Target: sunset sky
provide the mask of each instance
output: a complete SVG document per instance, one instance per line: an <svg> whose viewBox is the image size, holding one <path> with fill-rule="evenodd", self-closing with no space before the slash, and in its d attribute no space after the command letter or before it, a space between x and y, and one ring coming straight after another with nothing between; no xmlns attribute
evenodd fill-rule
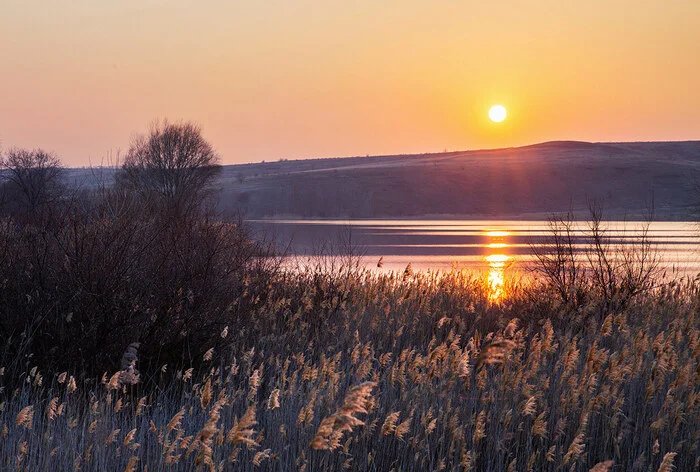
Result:
<svg viewBox="0 0 700 472"><path fill-rule="evenodd" d="M96 0L0 0L0 140L2 147L42 147L57 152L67 166L103 163L109 154L125 151L134 133L143 132L155 118L195 120L226 163L298 158L427 152L513 146L560 139L599 141L700 140L700 0L482 1L452 0L353 1L303 0L272 1ZM492 104L502 104L508 109L508 118L498 125L487 118Z"/></svg>

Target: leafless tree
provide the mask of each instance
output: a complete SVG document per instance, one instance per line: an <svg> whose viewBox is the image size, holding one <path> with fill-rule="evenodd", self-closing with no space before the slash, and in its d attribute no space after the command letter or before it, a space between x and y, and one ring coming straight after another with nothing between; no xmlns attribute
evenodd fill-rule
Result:
<svg viewBox="0 0 700 472"><path fill-rule="evenodd" d="M549 236L545 244L539 245L531 244L531 249L537 261L534 270L540 274L557 293L564 303L579 306L585 301L587 282L585 270L577 254L576 245L577 234L576 224L573 213L570 211L563 215L552 215L548 221Z"/></svg>
<svg viewBox="0 0 700 472"><path fill-rule="evenodd" d="M617 243L608 234L603 222L601 207L591 202L589 206L590 217L589 226L590 246L586 253L591 274L594 284L597 288L604 303L604 308L608 311L619 310L627 306L634 297L653 288L659 273L660 256L657 248L653 245L649 236L649 227L653 219L653 209L649 210L646 221L639 227L633 229L634 237L629 244Z"/></svg>
<svg viewBox="0 0 700 472"><path fill-rule="evenodd" d="M39 149L32 150L16 149L10 150L0 158L0 167L4 184L5 196L7 200L14 208L27 213L32 213L43 205L54 201L60 197L62 167L58 158L55 154Z"/></svg>
<svg viewBox="0 0 700 472"><path fill-rule="evenodd" d="M171 208L180 211L188 211L199 206L210 190L212 182L220 169L218 155L210 144L203 138L200 127L190 122L174 123L165 121L161 124L157 122L152 125L148 134L139 136L134 139L124 161L121 171L118 175L118 182L147 196L160 198Z"/></svg>
<svg viewBox="0 0 700 472"><path fill-rule="evenodd" d="M631 229L632 235L627 243L620 241L618 237L611 236L603 220L601 207L593 202L589 204L589 221L577 225L572 214L551 217L549 224L549 240L543 245L530 245L536 260L534 269L557 294L564 304L577 308L593 301L597 303L601 313L606 314L625 308L636 296L653 288L659 274L660 257L657 248L653 245L649 236L649 226L653 218L653 209L649 213L646 222L639 227Z"/></svg>

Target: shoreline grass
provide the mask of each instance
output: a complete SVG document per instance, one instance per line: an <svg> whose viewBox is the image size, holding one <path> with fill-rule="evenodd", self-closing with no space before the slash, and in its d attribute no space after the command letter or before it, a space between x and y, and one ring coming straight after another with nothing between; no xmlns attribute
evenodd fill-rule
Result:
<svg viewBox="0 0 700 472"><path fill-rule="evenodd" d="M5 470L487 470L696 470L700 464L700 327L700 283L690 278L664 283L636 297L618 311L600 313L601 304L591 303L573 308L560 302L546 285L513 285L498 304L489 300L489 283L466 272L374 274L363 270L336 274L308 271L279 273L270 281L266 300L238 324L222 328L214 345L207 346L204 356L189 364L163 366L156 371L141 372L141 382L119 388L112 371L98 378L77 378L77 373L41 372L28 361L16 379L1 378L0 401L0 465Z"/></svg>

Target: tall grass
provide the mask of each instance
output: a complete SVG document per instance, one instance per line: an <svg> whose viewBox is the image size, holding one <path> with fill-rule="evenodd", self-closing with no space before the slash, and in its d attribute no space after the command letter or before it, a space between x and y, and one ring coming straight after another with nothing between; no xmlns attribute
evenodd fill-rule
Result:
<svg viewBox="0 0 700 472"><path fill-rule="evenodd" d="M266 297L234 325L221 327L211 345L200 346L203 357L138 373L141 347L132 345L114 353L115 363L124 357L123 370L107 372L99 378L81 377L75 372L40 372L29 357L13 380L0 376L0 382L14 387L0 392L0 470L421 470L538 471L577 470L696 470L700 465L700 282L689 279L667 283L642 293L602 316L590 316L585 305L574 310L556 298L546 286L517 284L509 287L498 304L490 300L488 283L463 271L378 274L360 270L340 275L302 270L278 273L269 280Z"/></svg>

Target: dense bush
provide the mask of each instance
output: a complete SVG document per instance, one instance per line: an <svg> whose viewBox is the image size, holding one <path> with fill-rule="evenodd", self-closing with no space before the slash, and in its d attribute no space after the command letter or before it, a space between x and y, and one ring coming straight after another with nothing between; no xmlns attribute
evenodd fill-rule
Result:
<svg viewBox="0 0 700 472"><path fill-rule="evenodd" d="M200 191L190 185L187 190L195 200L182 207L186 192L178 192L176 209L167 198L142 191L138 186L119 185L88 190L70 189L56 185L50 186L38 178L48 174L42 161L6 159L2 191L7 204L0 207L0 336L3 344L2 363L10 371L18 371L30 364L45 368L66 369L89 376L117 366L123 349L132 342L142 342L144 364L181 363L201 356L203 347L227 324L233 324L248 308L262 302L273 262L266 246L253 242L241 223L222 223L211 216ZM30 187L18 189L16 175L24 176L23 182L40 183L41 198L19 198L35 194ZM54 175L61 171L56 161L49 164L56 167ZM33 152L30 156L45 156L44 152Z"/></svg>

